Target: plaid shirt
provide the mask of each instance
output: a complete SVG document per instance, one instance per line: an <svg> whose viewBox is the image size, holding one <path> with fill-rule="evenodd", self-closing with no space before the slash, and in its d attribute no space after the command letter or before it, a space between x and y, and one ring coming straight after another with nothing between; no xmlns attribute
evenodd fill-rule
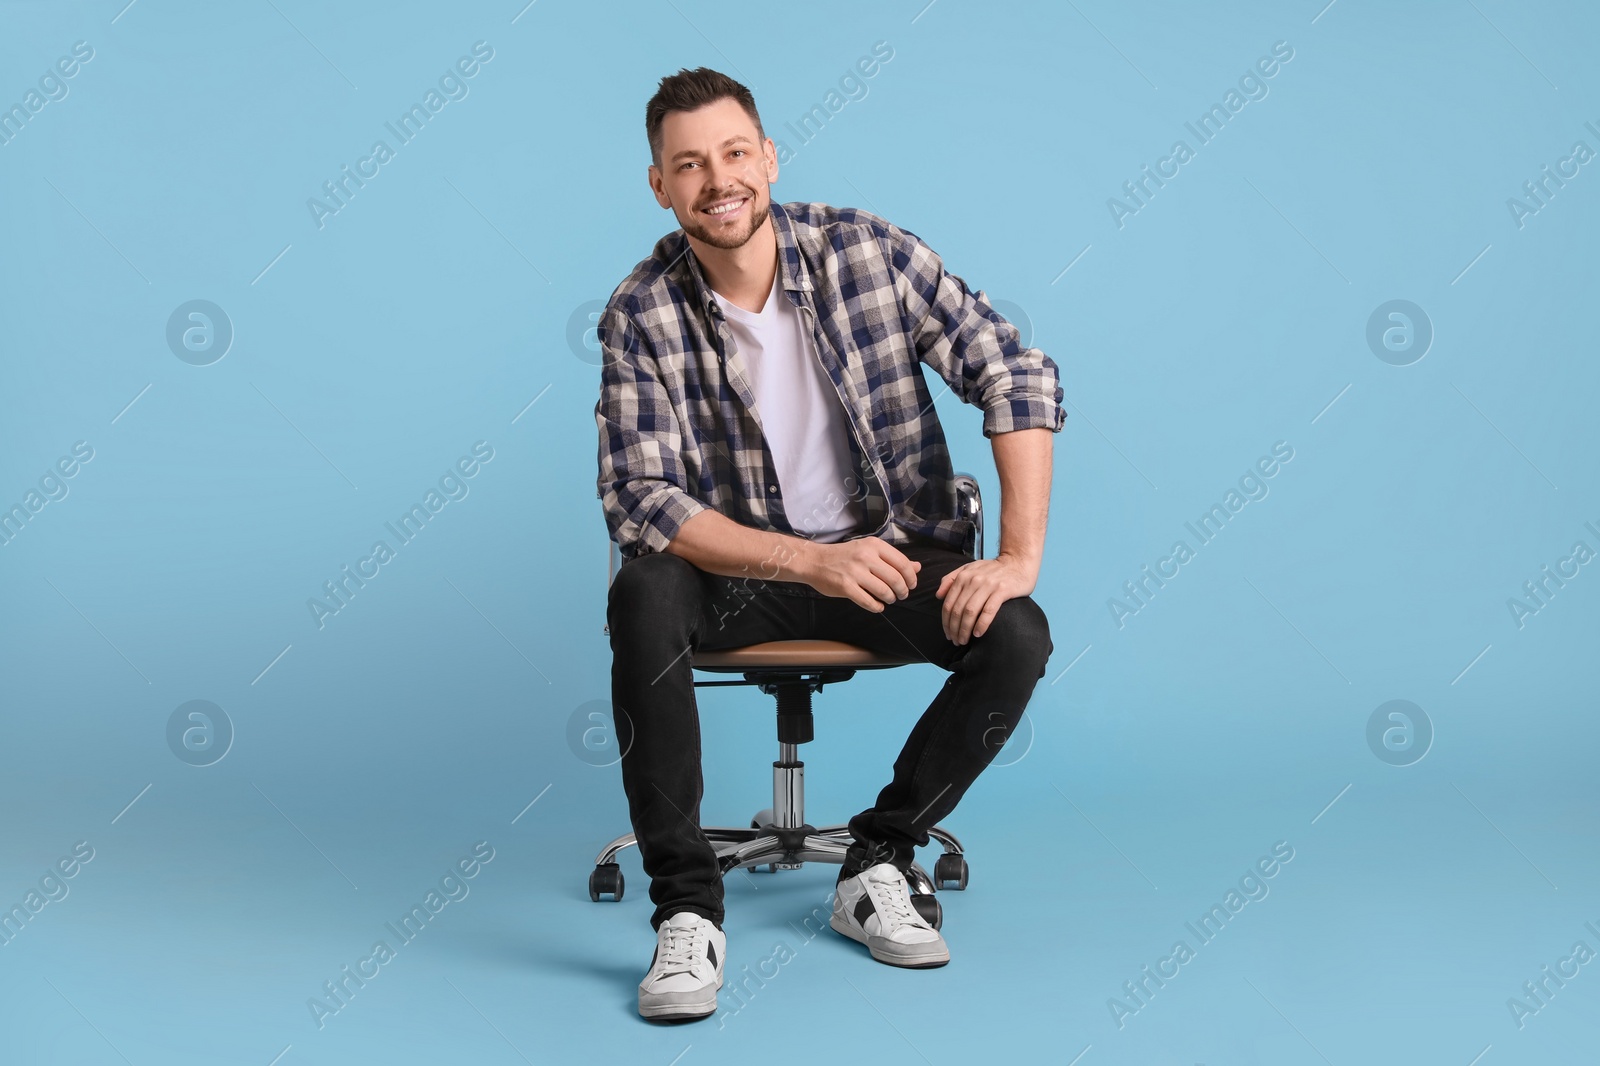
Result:
<svg viewBox="0 0 1600 1066"><path fill-rule="evenodd" d="M847 490L864 504L865 526L860 531L904 547L916 533L963 552L971 542L972 522L955 516L952 463L930 390L918 362L931 366L963 402L982 408L984 437L1037 426L1059 431L1065 422L1057 364L1039 349L1022 346L1019 331L953 273L918 236L866 211L814 203L770 204L777 245L780 288L812 331L817 354L843 404L859 487ZM723 313L681 228L667 235L615 290L596 324L603 353L602 385L595 413L599 436L597 490L610 534L625 559L664 549L686 520L707 507L752 528L799 536L785 517L775 463L764 437L747 373Z"/></svg>

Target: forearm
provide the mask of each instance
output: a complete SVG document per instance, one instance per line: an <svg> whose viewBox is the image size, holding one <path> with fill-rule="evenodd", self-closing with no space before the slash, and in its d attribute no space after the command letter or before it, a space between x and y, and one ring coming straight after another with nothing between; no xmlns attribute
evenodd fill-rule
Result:
<svg viewBox="0 0 1600 1066"><path fill-rule="evenodd" d="M1053 430L1037 427L992 435L990 439L1001 486L1001 528L999 554L1024 562L1037 571L1042 561L1052 477Z"/></svg>
<svg viewBox="0 0 1600 1066"><path fill-rule="evenodd" d="M717 511L707 509L696 514L685 522L664 550L681 557L703 571L724 576L786 581L806 581L814 544L804 538L754 529L736 522Z"/></svg>

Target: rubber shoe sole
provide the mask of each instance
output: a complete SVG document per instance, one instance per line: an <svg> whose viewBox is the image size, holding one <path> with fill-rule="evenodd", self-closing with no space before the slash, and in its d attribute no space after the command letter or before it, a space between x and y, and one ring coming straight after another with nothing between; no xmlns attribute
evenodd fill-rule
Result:
<svg viewBox="0 0 1600 1066"><path fill-rule="evenodd" d="M641 1001L638 1011L643 1018L653 1021L688 1021L701 1020L713 1016L718 1008L717 993L725 982L725 974L719 978L716 988L696 1000L671 1000L646 1004ZM658 1000L671 996L683 996L685 993L667 993L657 996Z"/></svg>
<svg viewBox="0 0 1600 1066"><path fill-rule="evenodd" d="M898 945L879 937L870 936L835 913L830 918L830 926L836 931L857 942L865 945L873 958L880 962L905 968L936 968L948 964L950 956L947 948L938 948L931 945Z"/></svg>

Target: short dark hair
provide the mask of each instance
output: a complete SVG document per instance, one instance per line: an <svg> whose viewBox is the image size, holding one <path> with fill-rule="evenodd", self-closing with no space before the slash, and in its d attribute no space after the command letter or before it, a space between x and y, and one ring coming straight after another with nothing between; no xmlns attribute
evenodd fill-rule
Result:
<svg viewBox="0 0 1600 1066"><path fill-rule="evenodd" d="M731 98L741 106L755 125L761 138L766 138L752 94L746 86L719 72L703 66L692 70L683 67L675 74L662 78L657 91L647 104L646 113L647 133L653 164L661 166L662 126L666 114L673 111L693 111L722 99Z"/></svg>

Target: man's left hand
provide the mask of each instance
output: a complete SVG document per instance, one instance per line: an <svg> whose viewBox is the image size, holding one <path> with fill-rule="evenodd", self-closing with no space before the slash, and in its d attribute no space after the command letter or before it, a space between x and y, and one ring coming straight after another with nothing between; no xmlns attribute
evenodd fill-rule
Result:
<svg viewBox="0 0 1600 1066"><path fill-rule="evenodd" d="M946 637L957 645L965 645L974 636L982 636L1005 600L1030 595L1036 584L1039 565L1002 552L993 560L975 560L947 573L935 594L943 603L941 615Z"/></svg>

